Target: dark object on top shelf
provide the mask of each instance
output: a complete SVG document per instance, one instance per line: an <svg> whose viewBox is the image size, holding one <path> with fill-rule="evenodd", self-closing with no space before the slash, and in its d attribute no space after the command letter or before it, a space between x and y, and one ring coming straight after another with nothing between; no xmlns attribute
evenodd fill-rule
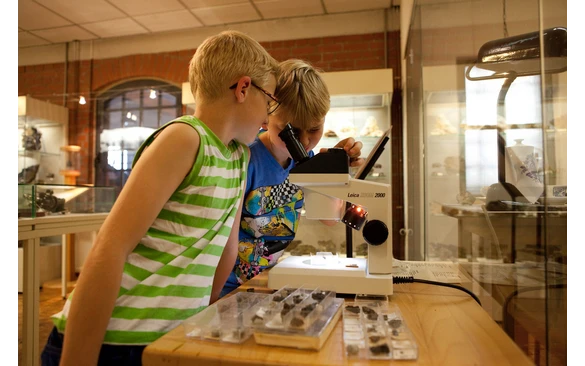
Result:
<svg viewBox="0 0 585 366"><path fill-rule="evenodd" d="M18 173L18 183L21 184L28 184L33 183L37 175L39 169L39 165L37 164L38 165L33 165L26 168L22 169L20 173Z"/></svg>
<svg viewBox="0 0 585 366"><path fill-rule="evenodd" d="M39 151L41 148L41 139L42 133L34 127L27 127L23 133L22 141L24 150L29 151Z"/></svg>
<svg viewBox="0 0 585 366"><path fill-rule="evenodd" d="M61 212L65 213L65 199L57 197L53 195L53 190L47 189L46 191L38 193L38 197L34 198L31 194L25 194L24 198L28 200L30 207L35 203L36 207L50 213L55 212ZM42 211L37 210L36 216L44 216L38 214L42 212ZM22 217L21 212L19 209L19 217ZM22 212L23 215L27 213L24 209Z"/></svg>
<svg viewBox="0 0 585 366"><path fill-rule="evenodd" d="M65 211L65 199L59 198L53 195L53 191L48 189L44 192L39 192L38 197L36 200L36 204L41 208L46 211L51 212L61 212Z"/></svg>

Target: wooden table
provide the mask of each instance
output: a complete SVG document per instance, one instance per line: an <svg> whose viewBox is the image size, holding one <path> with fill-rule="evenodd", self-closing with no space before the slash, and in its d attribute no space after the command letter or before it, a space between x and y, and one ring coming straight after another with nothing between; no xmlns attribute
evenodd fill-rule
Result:
<svg viewBox="0 0 585 366"><path fill-rule="evenodd" d="M40 238L48 236L63 235L84 232L97 231L101 226L107 216L107 213L93 213L89 214L73 214L46 216L34 218L24 218L18 219L18 240L23 240L23 325L22 329L23 347L23 364L27 366L38 365L40 359L39 344L39 313L40 263L41 259L39 254ZM62 288L66 289L66 278L62 274ZM67 253L66 241L63 241L62 253Z"/></svg>
<svg viewBox="0 0 585 366"><path fill-rule="evenodd" d="M505 333L474 300L462 291L448 288L417 283L396 285L390 300L398 305L408 326L416 338L419 350L419 356L417 361L348 360L344 350L342 321L338 322L328 340L319 352L288 348L257 345L252 337L242 344L230 344L208 341L186 339L181 325L145 348L142 359L145 366L179 365L228 365L232 364L245 365L353 365L364 364L431 365L533 365L531 361ZM266 293L267 273L264 272L239 289L245 291L248 287Z"/></svg>

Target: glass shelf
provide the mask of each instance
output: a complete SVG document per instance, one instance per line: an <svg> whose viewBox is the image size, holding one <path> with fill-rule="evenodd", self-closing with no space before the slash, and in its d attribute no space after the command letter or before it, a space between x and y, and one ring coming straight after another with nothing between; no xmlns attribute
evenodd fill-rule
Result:
<svg viewBox="0 0 585 366"><path fill-rule="evenodd" d="M18 184L48 183L64 183L64 178L59 174L60 156L60 150L61 146L67 145L68 127L68 109L64 107L32 98L28 96L19 96L18 134Z"/></svg>
<svg viewBox="0 0 585 366"><path fill-rule="evenodd" d="M45 184L18 184L18 208L19 218L28 217L39 217L58 214L58 215L74 213L93 213L110 212L116 198L115 187L110 187L75 185Z"/></svg>

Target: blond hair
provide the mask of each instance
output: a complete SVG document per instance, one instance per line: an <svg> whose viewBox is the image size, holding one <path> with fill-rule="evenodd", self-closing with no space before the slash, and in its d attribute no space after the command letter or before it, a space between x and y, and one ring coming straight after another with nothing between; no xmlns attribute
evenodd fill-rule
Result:
<svg viewBox="0 0 585 366"><path fill-rule="evenodd" d="M277 80L275 95L281 104L279 108L276 112L283 121L293 123L297 128L306 129L310 129L315 121L321 121L329 110L330 106L330 95L326 85L320 74L320 71L314 68L311 64L306 61L295 59L290 59L279 64L280 68L280 72Z"/></svg>
<svg viewBox="0 0 585 366"><path fill-rule="evenodd" d="M237 31L224 31L216 35L207 38L197 49L190 62L189 69L189 80L192 94L197 102L209 102L218 99L239 77L248 76L257 84L262 87L266 86L272 73L275 77L278 72L278 63L257 41L245 34Z"/></svg>

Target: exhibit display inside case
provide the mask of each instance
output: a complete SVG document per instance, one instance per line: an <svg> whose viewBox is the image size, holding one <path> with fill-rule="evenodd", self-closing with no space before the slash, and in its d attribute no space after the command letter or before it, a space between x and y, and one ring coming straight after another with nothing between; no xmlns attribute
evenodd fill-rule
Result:
<svg viewBox="0 0 585 366"><path fill-rule="evenodd" d="M322 148L329 148L346 138L351 137L363 143L362 154L363 158L367 157L385 131L389 129L391 125L390 109L393 87L393 69L376 69L370 70L345 71L324 73L323 77L331 95L331 104L330 109L325 118L324 134L320 142L313 150L316 155ZM365 179L390 184L391 166L390 147L389 143ZM353 177L357 168L350 172Z"/></svg>
<svg viewBox="0 0 585 366"><path fill-rule="evenodd" d="M116 198L115 187L110 187L74 185L56 185L40 184L36 185L24 184L18 184L18 218L30 217L32 218L53 215L92 213L102 213L110 211Z"/></svg>
<svg viewBox="0 0 585 366"><path fill-rule="evenodd" d="M68 137L68 112L67 108L33 98L29 96L18 96L19 105L18 118L18 184L46 183L51 184L64 184L64 177L59 174L60 158L60 147L67 145Z"/></svg>

